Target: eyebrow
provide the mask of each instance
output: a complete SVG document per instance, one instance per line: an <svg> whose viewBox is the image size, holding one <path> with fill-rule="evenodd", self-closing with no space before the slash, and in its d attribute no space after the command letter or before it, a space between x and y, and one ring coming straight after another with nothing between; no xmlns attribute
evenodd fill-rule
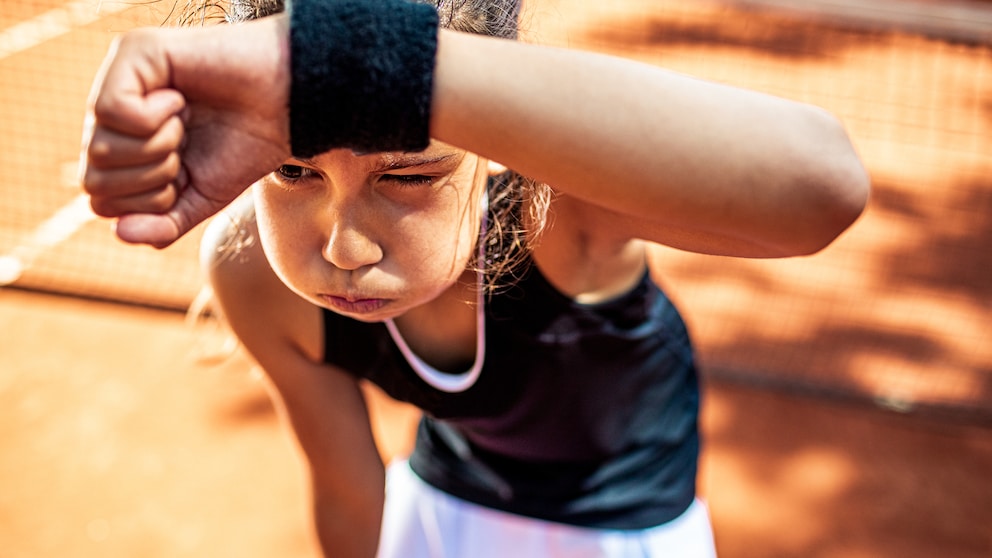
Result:
<svg viewBox="0 0 992 558"><path fill-rule="evenodd" d="M379 160L373 163L369 171L371 173L383 173L395 170L414 167L426 166L444 162L456 157L459 153L454 153L440 154L432 156L425 156L418 154L405 154L396 155L388 153L384 153ZM294 159L306 165L313 167L319 167L318 162L314 158L294 157Z"/></svg>
<svg viewBox="0 0 992 558"><path fill-rule="evenodd" d="M415 155L395 155L387 154L373 164L370 172L377 173L381 173L405 168L425 166L444 162L453 158L458 154L452 153L431 156Z"/></svg>

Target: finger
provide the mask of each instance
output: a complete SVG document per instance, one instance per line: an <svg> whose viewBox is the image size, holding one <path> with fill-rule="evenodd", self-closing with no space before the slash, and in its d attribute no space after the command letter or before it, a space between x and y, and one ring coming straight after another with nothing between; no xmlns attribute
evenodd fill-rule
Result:
<svg viewBox="0 0 992 558"><path fill-rule="evenodd" d="M98 125L125 135L140 137L148 137L154 134L167 119L182 112L185 105L185 98L177 91L170 89L159 89L144 93L138 93L124 89L111 89L112 84L105 84L105 91L97 97L92 108L95 121Z"/></svg>
<svg viewBox="0 0 992 558"><path fill-rule="evenodd" d="M107 128L98 128L94 130L86 152L88 164L98 169L111 169L132 166L148 165L167 158L170 152L177 151L182 143L184 135L184 126L179 116L171 116L150 138L142 138L122 134Z"/></svg>
<svg viewBox="0 0 992 558"><path fill-rule="evenodd" d="M125 197L156 190L179 179L180 169L180 159L178 153L172 151L162 160L148 164L130 167L111 169L100 169L92 165L86 167L82 181L84 190L92 196L101 197Z"/></svg>
<svg viewBox="0 0 992 558"><path fill-rule="evenodd" d="M97 125L128 135L143 137L151 136L167 118L180 112L186 104L182 93L169 88L170 73L168 62L159 43L162 39L154 31L140 30L119 36L114 42L98 73L91 90L88 105Z"/></svg>
<svg viewBox="0 0 992 558"><path fill-rule="evenodd" d="M118 217L129 214L138 213L160 214L166 212L173 207L178 197L179 188L173 184L169 184L164 187L151 191L125 197L91 197L90 204L94 213L103 217Z"/></svg>
<svg viewBox="0 0 992 558"><path fill-rule="evenodd" d="M119 218L115 226L115 232L122 241L132 244L146 244L158 248L164 248L172 244L181 236L175 221L168 214L128 214Z"/></svg>
<svg viewBox="0 0 992 558"><path fill-rule="evenodd" d="M202 222L211 217L226 207L235 197L220 199L204 195L199 188L191 185L182 189L181 194L172 208L166 213L176 225L177 237L184 235Z"/></svg>
<svg viewBox="0 0 992 558"><path fill-rule="evenodd" d="M179 195L171 209L162 214L146 213L131 213L121 216L116 225L116 232L119 238L125 242L137 244L146 244L159 248L165 248L173 243L196 226L221 210L232 200L214 199L203 195L197 188L191 186L178 189Z"/></svg>

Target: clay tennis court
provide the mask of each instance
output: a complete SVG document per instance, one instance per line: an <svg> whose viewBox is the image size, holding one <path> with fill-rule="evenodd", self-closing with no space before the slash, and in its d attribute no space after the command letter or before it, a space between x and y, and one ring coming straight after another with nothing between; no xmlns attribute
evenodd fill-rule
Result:
<svg viewBox="0 0 992 558"><path fill-rule="evenodd" d="M685 314L698 343L706 387L703 416L705 442L700 489L710 506L721 557L992 557L992 111L992 5L978 2L769 0L752 2L633 0L614 2L533 0L525 23L531 40L602 51L822 105L842 117L872 174L875 188L869 210L853 228L821 255L785 261L756 262L689 255L658 248L652 267ZM268 399L261 376L212 319L187 321L184 314L200 290L196 233L165 252L116 244L106 223L90 218L73 175L87 88L113 34L129 27L163 21L163 3L137 6L88 0L6 1L0 17L0 161L0 280L0 364L0 558L95 557L304 557L318 554L308 526L304 470ZM386 459L407 450L416 414L369 391L376 436Z"/></svg>

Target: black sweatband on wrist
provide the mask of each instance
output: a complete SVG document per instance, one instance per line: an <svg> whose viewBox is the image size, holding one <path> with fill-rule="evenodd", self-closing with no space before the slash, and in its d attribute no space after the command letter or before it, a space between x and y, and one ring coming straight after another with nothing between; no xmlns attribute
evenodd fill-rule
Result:
<svg viewBox="0 0 992 558"><path fill-rule="evenodd" d="M438 16L434 6L402 0L291 0L288 4L290 23L291 88L290 93L290 136L293 155L308 158L333 148L348 148L361 152L396 151L419 151L428 147L430 110L437 43Z"/></svg>

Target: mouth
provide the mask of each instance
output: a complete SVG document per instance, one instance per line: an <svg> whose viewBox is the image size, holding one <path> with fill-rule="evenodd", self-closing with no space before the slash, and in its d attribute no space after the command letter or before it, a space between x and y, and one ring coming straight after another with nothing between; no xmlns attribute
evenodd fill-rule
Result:
<svg viewBox="0 0 992 558"><path fill-rule="evenodd" d="M361 298L343 297L325 294L318 295L327 304L330 309L349 314L367 314L376 312L389 303L388 299L372 298Z"/></svg>

